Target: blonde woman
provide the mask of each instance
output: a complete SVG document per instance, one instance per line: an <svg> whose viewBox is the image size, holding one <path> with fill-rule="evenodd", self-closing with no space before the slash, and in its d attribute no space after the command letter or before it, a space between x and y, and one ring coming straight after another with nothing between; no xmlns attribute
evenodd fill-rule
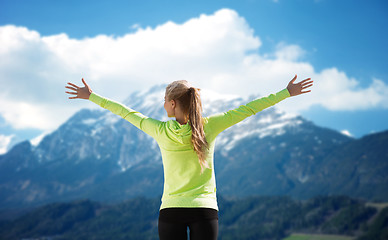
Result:
<svg viewBox="0 0 388 240"><path fill-rule="evenodd" d="M218 208L216 196L216 185L213 160L215 140L219 133L250 116L255 114L289 97L312 91L307 89L313 85L313 81L309 78L295 84L296 74L286 88L277 93L254 100L235 109L207 117L202 117L202 108L199 89L192 86L185 80L174 81L167 86L165 93L165 100L164 107L168 116L176 119L165 122L147 117L136 111L119 103L103 97L93 92L83 79L84 88L71 83L65 86L73 92L65 92L74 96L68 99L87 99L120 116L155 139L159 145L162 157L164 172L164 189L159 213L158 232L161 240L187 239L187 228L190 228L190 240L212 240L217 239L218 231Z"/></svg>

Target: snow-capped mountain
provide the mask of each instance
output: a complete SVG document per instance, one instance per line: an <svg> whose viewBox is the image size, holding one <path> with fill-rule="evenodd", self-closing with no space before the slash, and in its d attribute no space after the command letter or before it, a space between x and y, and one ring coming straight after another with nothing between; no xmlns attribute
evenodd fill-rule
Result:
<svg viewBox="0 0 388 240"><path fill-rule="evenodd" d="M54 201L62 201L78 198L89 198L102 201L118 201L134 196L161 196L163 187L163 168L158 145L153 139L120 117L104 109L94 110L82 109L56 130L43 138L39 144L35 146L28 141L18 144L5 154L0 156L0 205L4 208L41 204ZM288 114L272 107L251 117L228 129L219 135L216 143L215 162L218 193L226 195L246 195L259 194L278 195L287 194L299 198L306 198L318 194L346 194L356 197L388 199L388 194L370 190L370 181L359 182L363 173L347 168L342 168L338 161L343 159L332 157L344 147L358 141L333 130L319 127L301 117ZM134 93L127 98L122 103L150 117L162 120L168 120L163 107L165 84L153 87L146 91ZM258 96L243 98L237 96L225 95L203 90L202 97L204 116L226 111L237 107ZM342 174L342 181L333 185L332 172ZM374 183L381 187L387 186L388 180L384 179ZM346 159L349 165L358 159ZM387 164L379 163L386 168Z"/></svg>

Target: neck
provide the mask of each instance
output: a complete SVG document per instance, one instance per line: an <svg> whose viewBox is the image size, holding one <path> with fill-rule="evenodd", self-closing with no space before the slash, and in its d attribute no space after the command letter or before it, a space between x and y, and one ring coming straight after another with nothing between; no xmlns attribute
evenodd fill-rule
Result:
<svg viewBox="0 0 388 240"><path fill-rule="evenodd" d="M187 124L187 120L188 118L183 115L182 112L178 111L177 113L176 111L176 117L175 115L176 120L180 125L184 125Z"/></svg>
<svg viewBox="0 0 388 240"><path fill-rule="evenodd" d="M180 119L176 118L176 120L180 125L184 125L187 124L187 119L185 122L185 119Z"/></svg>

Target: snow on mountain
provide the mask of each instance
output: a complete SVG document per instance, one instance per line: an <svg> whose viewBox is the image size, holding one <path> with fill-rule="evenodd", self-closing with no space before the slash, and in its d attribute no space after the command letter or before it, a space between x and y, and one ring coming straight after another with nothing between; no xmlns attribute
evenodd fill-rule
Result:
<svg viewBox="0 0 388 240"><path fill-rule="evenodd" d="M163 170L159 147L155 141L119 116L101 108L96 110L83 109L76 113L56 130L45 135L40 141L24 142L17 145L5 154L0 155L0 204L5 207L31 205L55 201L82 197L105 201L117 201L134 196L160 196L163 188ZM221 133L216 140L215 163L218 188L220 193L230 195L262 194L275 195L286 194L299 198L310 197L318 193L329 193L342 191L340 186L333 189L325 184L327 175L333 171L326 166L325 158L345 144L355 140L335 131L319 127L297 115L293 115L277 110L275 106L246 119ZM164 95L166 85L158 85L146 90L132 94L121 103L147 116L164 121L169 120L164 109ZM217 93L203 89L201 93L205 116L227 111L245 104L259 96L242 97ZM352 178L342 181L357 181ZM346 172L352 169L339 169ZM355 192L354 188L345 191ZM338 176L348 176L343 173ZM330 158L332 162L337 160Z"/></svg>
<svg viewBox="0 0 388 240"><path fill-rule="evenodd" d="M156 142L146 134L142 133L129 123L123 120L118 116L104 109L94 110L83 109L78 112L65 123L56 131L46 136L32 146L39 162L53 161L58 156L67 159L74 159L78 162L92 157L100 161L105 161L113 157L120 171L124 171L142 162L147 161L149 165L152 162L160 164L160 155ZM258 136L262 138L270 136L279 136L285 133L287 127L295 127L301 124L304 120L300 117L282 112L275 108L271 108L241 122L220 134L217 140L217 148L221 149L223 155L235 147L237 143L252 136ZM166 85L158 85L149 89L132 94L121 103L147 116L164 121L169 120L163 107L165 90ZM235 95L225 95L204 89L200 91L204 111L203 115L208 116L233 109L258 97L253 95L246 99ZM144 156L130 153L135 147L138 151L146 146L151 148L155 152L154 156L144 160ZM138 141L145 139L150 142L145 146L135 145Z"/></svg>

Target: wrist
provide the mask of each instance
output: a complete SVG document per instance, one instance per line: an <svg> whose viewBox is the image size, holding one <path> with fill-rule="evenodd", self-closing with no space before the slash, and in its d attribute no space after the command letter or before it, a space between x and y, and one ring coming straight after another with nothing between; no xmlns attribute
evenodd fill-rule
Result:
<svg viewBox="0 0 388 240"><path fill-rule="evenodd" d="M91 90L89 90L87 97L89 100L90 98L90 97L93 91Z"/></svg>
<svg viewBox="0 0 388 240"><path fill-rule="evenodd" d="M287 88L286 88L290 96L292 96L291 92L288 86Z"/></svg>

